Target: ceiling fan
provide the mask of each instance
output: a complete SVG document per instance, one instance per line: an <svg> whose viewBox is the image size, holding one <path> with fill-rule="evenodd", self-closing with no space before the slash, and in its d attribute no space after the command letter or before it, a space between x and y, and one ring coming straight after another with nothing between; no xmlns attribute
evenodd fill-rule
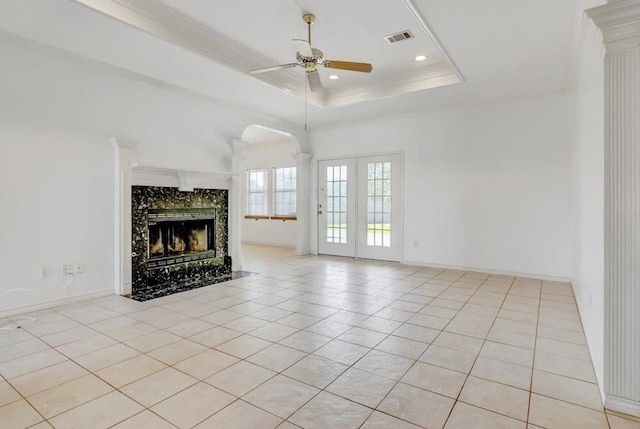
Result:
<svg viewBox="0 0 640 429"><path fill-rule="evenodd" d="M275 71L299 66L304 67L311 92L320 92L323 88L317 68L319 64L329 68L368 73L372 71L373 67L368 63L350 62L346 61L328 60L324 60L322 51L311 47L311 25L315 20L314 14L304 14L303 19L306 23L308 27L308 40L297 39L293 39L292 42L297 52L296 56L297 62L257 69L249 71L250 74L257 74Z"/></svg>

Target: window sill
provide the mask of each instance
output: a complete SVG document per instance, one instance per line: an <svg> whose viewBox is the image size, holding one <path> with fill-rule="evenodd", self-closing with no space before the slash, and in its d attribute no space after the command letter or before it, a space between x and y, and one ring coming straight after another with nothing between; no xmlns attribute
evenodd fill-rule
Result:
<svg viewBox="0 0 640 429"><path fill-rule="evenodd" d="M262 220L280 220L284 222L285 221L293 221L297 220L297 216L263 216L249 215L245 215L244 217L245 219Z"/></svg>
<svg viewBox="0 0 640 429"><path fill-rule="evenodd" d="M297 220L297 217L295 216L271 216L270 219L273 220L279 220L283 221L292 220Z"/></svg>

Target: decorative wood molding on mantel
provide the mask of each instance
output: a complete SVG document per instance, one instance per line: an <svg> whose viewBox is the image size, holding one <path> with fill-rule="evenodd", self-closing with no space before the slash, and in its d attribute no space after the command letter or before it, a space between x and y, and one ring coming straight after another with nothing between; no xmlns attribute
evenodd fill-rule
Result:
<svg viewBox="0 0 640 429"><path fill-rule="evenodd" d="M196 188L207 189L230 189L230 179L234 177L234 173L223 171L202 171L179 169L150 165L136 163L132 163L132 185L145 186L154 186L177 187L182 191L192 191Z"/></svg>
<svg viewBox="0 0 640 429"><path fill-rule="evenodd" d="M116 293L123 296L131 294L132 281L131 272L131 185L132 174L131 167L133 156L133 151L140 143L139 141L114 137L109 137L107 140L114 150L114 258L114 280Z"/></svg>

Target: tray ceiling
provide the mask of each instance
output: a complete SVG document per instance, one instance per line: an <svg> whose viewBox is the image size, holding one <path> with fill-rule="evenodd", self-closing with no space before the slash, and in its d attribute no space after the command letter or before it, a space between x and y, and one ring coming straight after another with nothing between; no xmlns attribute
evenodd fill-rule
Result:
<svg viewBox="0 0 640 429"><path fill-rule="evenodd" d="M311 127L343 123L426 110L457 108L566 90L573 45L583 14L579 8L580 0L271 0L21 0L0 2L0 42L17 43L169 89L246 109L295 124L303 124L307 116ZM306 37L306 26L302 19L304 12L315 13L312 45L324 52L324 58L372 63L375 70L371 74L340 71L338 81L328 80L329 69L319 68L325 91L309 95L306 114L304 70L296 68L258 75L248 75L250 69L293 62L296 54L290 39ZM384 39L388 34L410 29L416 38L389 45ZM428 58L423 62L413 61L420 54Z"/></svg>

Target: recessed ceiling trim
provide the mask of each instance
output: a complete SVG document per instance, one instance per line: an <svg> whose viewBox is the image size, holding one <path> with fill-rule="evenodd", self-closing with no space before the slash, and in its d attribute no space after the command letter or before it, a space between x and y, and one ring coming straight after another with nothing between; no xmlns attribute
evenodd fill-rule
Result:
<svg viewBox="0 0 640 429"><path fill-rule="evenodd" d="M76 2L172 44L196 53L242 72L272 64L273 60L258 53L170 7L156 1L114 0L75 0ZM303 76L290 70L286 70L280 73L260 75L256 77L270 84L303 97Z"/></svg>
<svg viewBox="0 0 640 429"><path fill-rule="evenodd" d="M412 0L403 0L406 6L414 17L422 29L431 40L439 51L448 64L459 78L459 82L464 82L465 80L462 74L448 54L438 39L432 31L427 23L427 22L415 5Z"/></svg>
<svg viewBox="0 0 640 429"><path fill-rule="evenodd" d="M365 86L356 84L346 85L339 89L328 88L327 107L338 106L371 99L388 97L403 93L418 91L458 83L460 83L460 79L452 70L446 62L429 65L418 69L411 70L401 75L398 80L388 82L376 85L369 85Z"/></svg>
<svg viewBox="0 0 640 429"><path fill-rule="evenodd" d="M220 63L242 73L271 65L277 62L245 46L192 18L158 1L152 0L73 0L76 2L124 23L164 41ZM375 98L399 95L409 92L427 89L442 85L444 80L448 84L463 82L463 77L433 33L411 0L404 0L404 4L446 61L437 67L447 66L451 76L444 79L439 75L424 73L420 76L413 76L410 82L399 82L396 78L392 84L376 84L356 87L342 86L324 90L320 93L307 94L307 101L319 107L324 107L349 104ZM305 76L290 68L275 73L267 73L252 76L300 98L305 98Z"/></svg>
<svg viewBox="0 0 640 429"><path fill-rule="evenodd" d="M437 88L453 84L459 83L458 77L454 74L449 74L434 78L427 81L409 82L405 82L400 85L393 85L388 87L372 88L365 93L354 95L345 96L344 98L339 95L333 96L327 106L330 107L345 105L374 99L378 99L396 96L399 90L403 93L409 93L428 89Z"/></svg>

